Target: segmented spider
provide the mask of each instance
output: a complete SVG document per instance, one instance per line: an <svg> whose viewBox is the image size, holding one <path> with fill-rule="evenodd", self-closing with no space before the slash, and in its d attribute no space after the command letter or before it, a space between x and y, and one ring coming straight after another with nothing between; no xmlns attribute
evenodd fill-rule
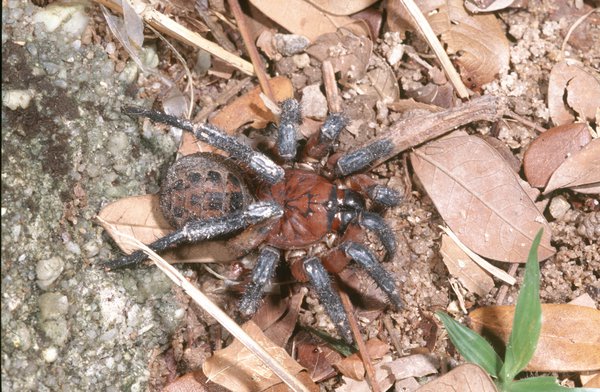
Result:
<svg viewBox="0 0 600 392"><path fill-rule="evenodd" d="M401 300L393 278L379 263L374 253L357 241L363 230L371 231L378 237L386 252L386 258L390 258L396 250L395 236L380 215L365 210L365 198L370 198L374 203L388 207L400 203L400 194L393 189L379 185L367 175L361 174L341 178L381 157L391 147L385 143L375 144L336 159L331 157L326 165L316 165L321 173L303 168L293 163L297 150L296 130L302 120L298 101L290 99L281 103L281 113L276 146L284 166L278 165L262 153L253 150L210 124L195 124L155 111L134 107L123 109L128 115L146 117L156 122L165 123L193 133L197 139L224 151L241 166L242 172L228 159L213 153L197 153L181 158L170 168L161 190L160 205L164 215L177 230L148 245L157 252L181 244L250 233L249 247L259 247L259 255L249 283L241 299L239 310L246 316L252 315L260 304L265 286L271 281L282 250L301 250L305 252L288 252L287 260L294 277L300 281L310 281L326 311L343 338L352 343L348 321L337 292L333 289L328 273L339 273L352 259L364 268L397 307L401 307ZM347 120L343 114L335 113L329 115L318 133L309 138L302 155L317 162L326 160ZM147 259L143 251L136 252L105 264L109 269L135 264ZM339 233L333 247L321 245L331 233ZM241 172L256 181L246 183Z"/></svg>

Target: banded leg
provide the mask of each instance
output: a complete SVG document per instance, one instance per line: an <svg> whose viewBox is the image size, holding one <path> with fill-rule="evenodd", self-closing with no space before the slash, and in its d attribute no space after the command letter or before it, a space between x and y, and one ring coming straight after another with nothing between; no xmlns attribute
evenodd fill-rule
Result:
<svg viewBox="0 0 600 392"><path fill-rule="evenodd" d="M333 144L337 142L339 135L348 122L348 118L342 113L331 113L326 119L318 133L315 134L310 137L305 148L306 154L307 155L313 158L320 159L326 156L330 151Z"/></svg>
<svg viewBox="0 0 600 392"><path fill-rule="evenodd" d="M239 303L239 309L243 316L250 317L255 313L260 305L265 287L271 282L277 265L280 259L280 252L272 247L268 246L260 250L256 265L252 272L251 281L246 288L242 297Z"/></svg>
<svg viewBox="0 0 600 392"><path fill-rule="evenodd" d="M341 177L363 170L377 160L390 155L393 151L393 145L391 140L387 140L379 140L364 147L341 156L337 161L335 170L337 175Z"/></svg>
<svg viewBox="0 0 600 392"><path fill-rule="evenodd" d="M277 183L283 179L284 175L284 170L269 158L263 154L255 151L232 137L227 135L220 129L208 123L194 124L192 122L172 116L160 112L139 107L124 107L123 112L129 116L146 117L153 121L173 126L189 132L192 132L197 139L226 152L233 158L239 160L245 164L256 174L263 180L271 184Z"/></svg>
<svg viewBox="0 0 600 392"><path fill-rule="evenodd" d="M244 210L213 219L191 221L185 224L182 228L171 233L157 240L149 245L152 250L159 252L182 243L194 243L221 237L243 229L251 225L273 218L280 217L283 213L282 207L273 202L259 202L250 205ZM107 262L104 266L111 269L137 264L145 260L147 256L143 251L139 250L129 255Z"/></svg>
<svg viewBox="0 0 600 392"><path fill-rule="evenodd" d="M385 222L383 218L377 214L368 212L362 212L358 219L358 223L361 228L369 230L376 234L382 244L386 250L386 259L388 259L394 255L397 247L395 236L390 227Z"/></svg>
<svg viewBox="0 0 600 392"><path fill-rule="evenodd" d="M324 307L330 318L345 341L351 344L353 340L350 330L349 323L338 293L333 288L328 274L318 258L312 257L304 261L304 269L308 277L310 282L315 289L320 302Z"/></svg>
<svg viewBox="0 0 600 392"><path fill-rule="evenodd" d="M374 255L367 247L355 242L349 241L342 244L340 247L345 253L347 257L357 262L371 277L386 294L397 309L403 308L403 304L396 285L393 278L389 272L383 268Z"/></svg>
<svg viewBox="0 0 600 392"><path fill-rule="evenodd" d="M395 189L378 184L374 179L365 174L357 174L348 177L347 182L350 188L366 196L375 202L385 207L393 207L398 205L402 200L402 194Z"/></svg>
<svg viewBox="0 0 600 392"><path fill-rule="evenodd" d="M281 104L281 110L280 123L278 129L277 147L279 156L284 160L287 161L294 159L296 155L297 147L297 139L298 127L302 120L301 115L300 106L297 100L293 99L286 99Z"/></svg>

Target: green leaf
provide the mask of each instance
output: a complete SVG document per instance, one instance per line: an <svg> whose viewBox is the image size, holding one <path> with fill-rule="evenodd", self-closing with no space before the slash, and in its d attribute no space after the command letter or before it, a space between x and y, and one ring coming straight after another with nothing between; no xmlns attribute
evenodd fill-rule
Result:
<svg viewBox="0 0 600 392"><path fill-rule="evenodd" d="M468 361L477 364L493 377L498 377L498 373L503 364L502 360L494 350L492 346L482 337L475 332L459 323L445 313L439 311L435 313L440 319L445 327L453 344L464 358Z"/></svg>
<svg viewBox="0 0 600 392"><path fill-rule="evenodd" d="M344 341L340 339L335 339L330 335L322 331L306 326L301 327L308 332L320 338L324 341L334 350L346 357L349 356L358 351L356 347L349 345Z"/></svg>
<svg viewBox="0 0 600 392"><path fill-rule="evenodd" d="M594 388L569 388L558 385L556 378L552 377L534 377L499 385L499 389L503 392L567 392L565 391L574 392L598 392L598 389Z"/></svg>
<svg viewBox="0 0 600 392"><path fill-rule="evenodd" d="M512 330L506 350L505 361L500 373L500 380L505 383L512 380L528 363L532 357L537 345L540 334L542 320L541 305L539 297L540 273L537 251L543 231L541 228L533 242L528 258L525 269L524 283L520 290L516 306Z"/></svg>

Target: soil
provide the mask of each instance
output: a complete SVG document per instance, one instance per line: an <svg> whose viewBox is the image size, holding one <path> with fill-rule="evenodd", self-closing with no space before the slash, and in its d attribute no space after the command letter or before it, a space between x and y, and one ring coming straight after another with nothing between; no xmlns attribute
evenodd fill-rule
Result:
<svg viewBox="0 0 600 392"><path fill-rule="evenodd" d="M7 390L57 391L62 390L114 391L160 390L177 376L198 368L213 351L229 344L231 337L153 267L106 272L100 265L121 253L93 218L104 206L123 197L157 192L167 167L173 162L181 133L124 116L119 108L133 104L151 106L166 98L158 76L142 74L110 33L98 5L87 1L48 5L69 11L55 28L36 18L44 9L23 0L3 1L2 48L2 389ZM450 276L439 254L442 220L413 172L405 152L368 172L381 184L404 190L404 202L382 213L399 241L397 253L384 267L397 279L405 306L400 312L382 308L360 321L364 338L376 337L390 343L390 333L382 321L388 316L399 338L401 350L393 349L393 357L424 351L451 357L451 366L460 358L441 332L441 324L432 314L438 310L451 311L459 321L466 321L448 281ZM511 68L485 87L483 92L507 97L510 109L541 127L552 127L545 99L549 73L558 58L563 38L572 21L552 17L552 2L529 1L527 7L502 11L499 16L510 39ZM598 244L600 201L598 196L557 190L549 198L564 197L570 207L558 218L545 211L552 228L552 243L558 253L541 265L541 298L543 303L566 303L586 293L600 302L600 250ZM361 95L348 86L341 91L343 109L354 122L341 136L339 151L353 150L386 131L401 115L387 109L372 95ZM237 263L209 265L227 281L207 272L203 265L181 266L183 273L233 317L239 318L236 306L242 287L229 282L244 280L254 261L254 253ZM188 47L175 43L194 74L195 108L203 108L243 77L236 72L229 80L201 69L201 55ZM495 136L520 160L537 132L518 122L476 123L463 128L470 133ZM311 58L309 65L290 55L271 62L269 68L291 78L297 95L307 85L323 83L319 62ZM148 38L143 63L176 81L184 92L183 67L159 39ZM392 68L402 96L429 81L426 70L407 59ZM337 333L312 292L308 294L298 322L333 335ZM592 69L600 69L600 47L580 43L568 46L572 55ZM483 298L461 289L468 310L498 303L501 281ZM4 102L9 90L31 97L29 103L12 110ZM522 280L524 268L517 268L517 285L509 287L501 304L514 304ZM324 390L334 390L340 383L339 376L322 383ZM375 42L375 53L382 53L390 39ZM358 271L361 288L373 285ZM290 280L285 267L280 270L279 281ZM598 24L589 30L589 37L599 37ZM233 72L221 64L212 64L222 72ZM297 292L297 283L282 289ZM421 43L406 41L421 51Z"/></svg>

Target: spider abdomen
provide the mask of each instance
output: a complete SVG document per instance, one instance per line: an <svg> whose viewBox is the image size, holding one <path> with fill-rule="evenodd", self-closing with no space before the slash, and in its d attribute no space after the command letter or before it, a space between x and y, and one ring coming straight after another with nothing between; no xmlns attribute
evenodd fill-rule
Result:
<svg viewBox="0 0 600 392"><path fill-rule="evenodd" d="M181 227L187 222L193 219L202 219L217 218L246 207L254 200L237 167L221 155L200 152L182 157L175 162L169 169L161 188L160 197L160 206L163 214L170 224L176 227Z"/></svg>
<svg viewBox="0 0 600 392"><path fill-rule="evenodd" d="M284 214L272 228L267 241L271 245L281 249L291 249L304 247L320 240L330 231L337 204L337 187L329 180L313 172L296 169L288 169L282 182L260 189L257 197L262 200L271 200L276 202L284 208Z"/></svg>

